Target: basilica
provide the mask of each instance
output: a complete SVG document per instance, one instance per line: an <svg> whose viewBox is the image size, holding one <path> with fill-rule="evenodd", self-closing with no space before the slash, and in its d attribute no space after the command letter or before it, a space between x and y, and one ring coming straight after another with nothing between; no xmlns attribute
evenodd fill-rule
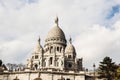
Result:
<svg viewBox="0 0 120 80"><path fill-rule="evenodd" d="M52 28L48 33L45 40L45 44L42 46L40 42L42 42L41 41L40 37L37 42L36 46L33 51L32 50L31 56L28 60L27 58L27 63L25 69L21 71L14 71L10 72L8 71L4 71L1 73L0 74L0 80L87 80L87 77L84 70L83 69L82 58L76 58L77 53L73 44L72 43L72 38L70 38L67 42L65 35L63 31L59 25L58 22L59 21L58 17L56 17L54 22L54 26Z"/></svg>
<svg viewBox="0 0 120 80"><path fill-rule="evenodd" d="M38 39L37 44L32 54L32 56L28 61L27 67L31 69L49 70L56 71L81 71L83 70L82 63L82 57L81 59L77 59L76 56L76 52L75 48L72 43L72 39L70 37L69 41L67 41L64 33L60 27L59 28L58 21L58 17L56 17L55 22L53 28L49 31L45 40L45 43L43 48L40 43L40 38Z"/></svg>

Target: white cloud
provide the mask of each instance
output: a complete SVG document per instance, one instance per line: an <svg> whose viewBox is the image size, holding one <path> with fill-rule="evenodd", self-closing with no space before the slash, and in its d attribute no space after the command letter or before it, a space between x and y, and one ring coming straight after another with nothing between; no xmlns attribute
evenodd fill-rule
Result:
<svg viewBox="0 0 120 80"><path fill-rule="evenodd" d="M118 21L112 26L112 30L111 28L108 28L103 26L97 25L93 25L95 26L88 28L90 29L87 29L80 34L81 35L76 36L75 41L74 39L74 44L76 47L76 51L77 49L78 55L79 57L83 57L84 59L85 66L88 66L88 64L92 66L93 63L96 63L98 66L98 64L100 61L101 60L106 56L110 56L111 57L118 63L120 62L119 58L118 58L120 50L119 48L120 46L120 21Z"/></svg>
<svg viewBox="0 0 120 80"><path fill-rule="evenodd" d="M120 16L118 12L115 16L110 19L111 20L106 19L107 16L111 10L112 7L120 4L119 0L114 1L112 0L90 0L92 1L84 0L68 0L70 1L62 0L57 1L55 0L41 0L37 1L37 0L33 3L29 3L30 0L0 0L0 45L0 50L1 54L0 58L7 61L7 60L12 62L17 61L24 61L23 55L27 56L33 47L33 44L35 44L37 37L40 35L42 39L42 44L44 44L44 40L46 36L47 33L52 26L54 22L53 20L56 15L60 18L59 22L60 26L63 30L65 33L67 37L67 39L70 34L74 39L74 43L77 49L79 57L83 57L84 61L84 64L88 66L92 65L92 63L98 61L105 56L110 54L112 56L113 52L117 53L115 55L119 55L119 48L118 50L119 44L119 29L120 31L119 25L119 21L118 21ZM118 61L118 59L114 56L115 60ZM107 26L110 25L109 27Z"/></svg>

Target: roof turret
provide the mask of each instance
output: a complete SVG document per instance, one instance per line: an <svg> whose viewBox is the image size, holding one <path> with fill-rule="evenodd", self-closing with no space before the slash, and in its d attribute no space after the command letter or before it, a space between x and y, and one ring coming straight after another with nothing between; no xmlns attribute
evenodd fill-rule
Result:
<svg viewBox="0 0 120 80"><path fill-rule="evenodd" d="M66 47L65 49L65 53L76 53L74 46L72 44L72 39L70 37L69 42Z"/></svg>
<svg viewBox="0 0 120 80"><path fill-rule="evenodd" d="M39 39L38 39L36 47L35 46L34 52L41 52L43 49L40 43L40 36Z"/></svg>

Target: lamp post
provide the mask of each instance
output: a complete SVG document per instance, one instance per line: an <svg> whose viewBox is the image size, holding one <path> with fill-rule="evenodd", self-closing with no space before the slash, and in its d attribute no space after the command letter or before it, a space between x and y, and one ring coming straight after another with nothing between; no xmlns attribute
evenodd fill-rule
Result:
<svg viewBox="0 0 120 80"><path fill-rule="evenodd" d="M95 80L96 76L95 78L95 69L96 65L94 64L93 63L93 67L94 73L93 80Z"/></svg>

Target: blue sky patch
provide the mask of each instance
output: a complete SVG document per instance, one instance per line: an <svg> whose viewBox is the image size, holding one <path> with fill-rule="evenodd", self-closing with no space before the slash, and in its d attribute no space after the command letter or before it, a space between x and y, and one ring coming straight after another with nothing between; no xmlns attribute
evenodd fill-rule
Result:
<svg viewBox="0 0 120 80"><path fill-rule="evenodd" d="M105 18L110 19L113 17L114 17L115 14L120 12L120 5L115 5L117 6L113 6L110 12L109 12L107 17Z"/></svg>
<svg viewBox="0 0 120 80"><path fill-rule="evenodd" d="M28 3L34 3L38 2L38 0L28 0Z"/></svg>

